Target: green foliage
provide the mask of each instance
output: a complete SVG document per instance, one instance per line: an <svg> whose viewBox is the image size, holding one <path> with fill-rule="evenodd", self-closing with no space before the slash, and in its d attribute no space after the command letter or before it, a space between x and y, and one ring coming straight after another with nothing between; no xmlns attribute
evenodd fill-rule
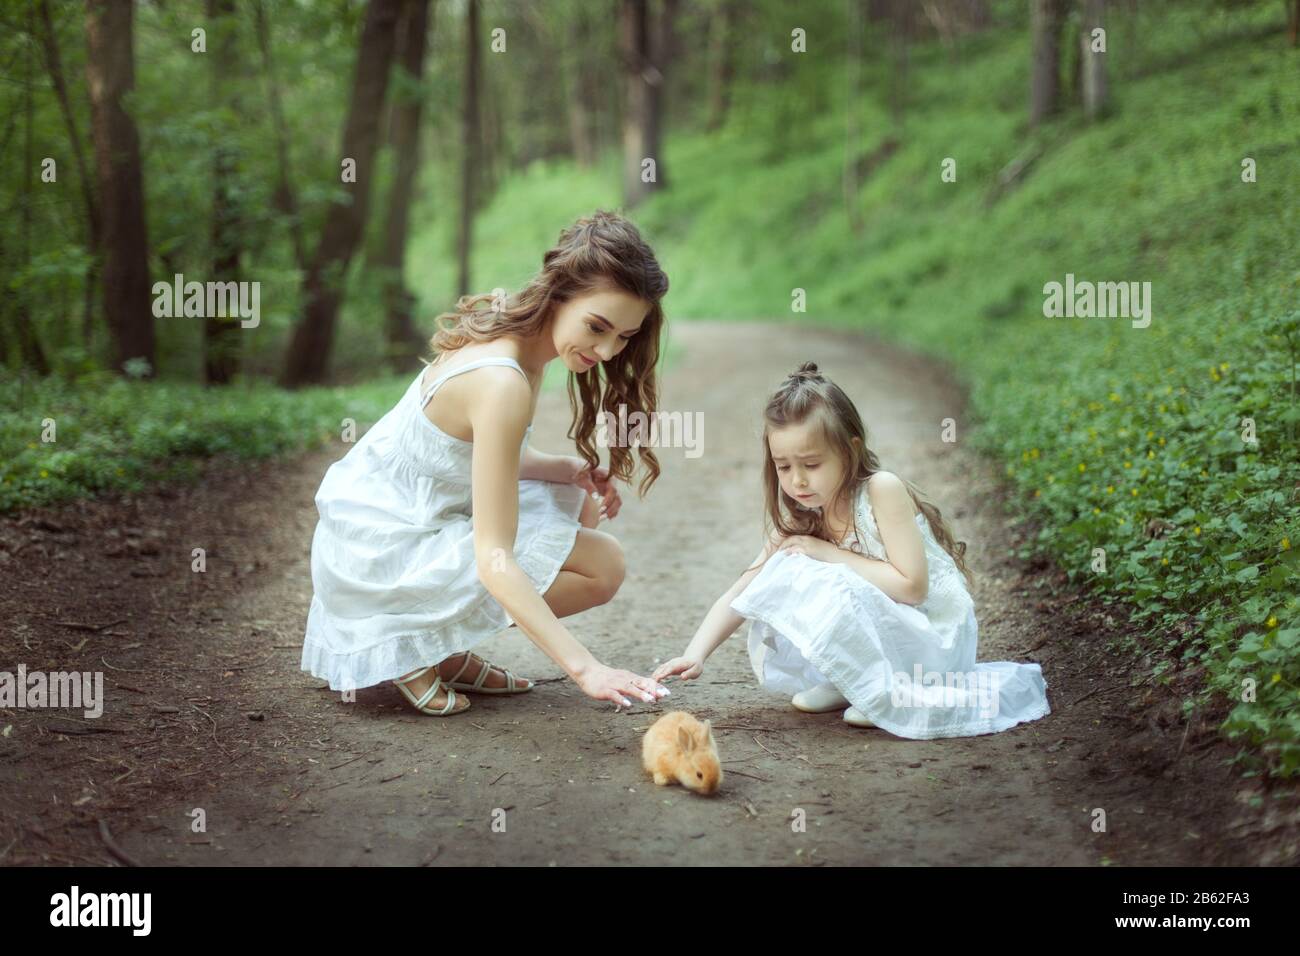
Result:
<svg viewBox="0 0 1300 956"><path fill-rule="evenodd" d="M350 388L320 388L291 393L263 384L214 390L188 384L132 381L107 373L92 373L71 384L52 378L35 381L18 377L0 385L0 513L108 492L137 492L160 480L197 476L200 460L221 456L236 461L291 454L341 439L343 418L354 418L358 437L395 403L410 379L386 378Z"/></svg>

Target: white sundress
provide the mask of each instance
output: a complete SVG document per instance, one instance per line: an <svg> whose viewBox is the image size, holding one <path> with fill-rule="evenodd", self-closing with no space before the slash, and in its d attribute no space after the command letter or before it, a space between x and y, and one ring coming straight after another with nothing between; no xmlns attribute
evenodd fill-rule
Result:
<svg viewBox="0 0 1300 956"><path fill-rule="evenodd" d="M487 365L509 365L527 377L517 362L504 356L478 359L437 376L420 395L421 371L398 402L326 473L314 500L320 517L311 544L311 572L314 591L307 619L301 667L337 690L367 687L436 663L508 628L514 620L479 580L474 549L471 473L473 443L444 433L424 415L423 408L447 378ZM541 593L549 589L574 545L587 492L578 485L520 479L515 560ZM529 425L522 444L526 447L533 425Z"/></svg>
<svg viewBox="0 0 1300 956"><path fill-rule="evenodd" d="M748 650L759 685L787 695L829 682L876 726L900 737L915 739L970 736L998 732L1051 713L1039 663L976 662L977 626L973 601L951 556L935 540L924 515L917 515L928 567L928 594L919 607L897 602L845 564L820 561L806 555L776 551L730 608L750 621ZM855 506L860 537L850 549L883 560L885 554L864 481Z"/></svg>

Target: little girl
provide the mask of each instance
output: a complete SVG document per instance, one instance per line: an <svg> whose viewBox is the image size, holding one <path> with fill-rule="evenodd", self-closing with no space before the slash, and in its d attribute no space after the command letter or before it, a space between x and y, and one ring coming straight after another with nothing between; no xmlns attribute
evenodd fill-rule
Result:
<svg viewBox="0 0 1300 956"><path fill-rule="evenodd" d="M769 399L764 416L764 483L768 518L773 529L755 564L713 605L682 656L661 664L652 677L698 678L707 657L748 618L751 622L747 647L760 685L792 696L795 708L815 713L844 709L844 720L854 726L882 728L900 737L922 739L995 733L1051 713L1039 664L976 663L977 630L962 543L955 542L938 510L899 477L880 469L857 410L844 392L808 361Z"/></svg>

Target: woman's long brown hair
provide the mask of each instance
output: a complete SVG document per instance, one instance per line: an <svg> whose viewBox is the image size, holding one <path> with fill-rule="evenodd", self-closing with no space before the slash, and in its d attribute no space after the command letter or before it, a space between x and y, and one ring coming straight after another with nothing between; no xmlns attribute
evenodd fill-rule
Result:
<svg viewBox="0 0 1300 956"><path fill-rule="evenodd" d="M487 342L507 334L527 337L541 333L558 306L583 293L611 285L650 303L651 307L640 330L616 357L581 373L569 372L568 392L573 418L568 434L591 468L601 461L592 436L606 411L616 417L624 405L629 421L637 411L654 421L657 403L657 369L664 315L660 304L670 284L648 244L629 220L615 213L602 210L580 219L562 232L556 245L544 254L542 269L519 291L494 307L492 292L460 297L454 310L435 317L437 329L428 346L434 355L458 349L471 342ZM634 467L630 448L611 443L609 475L630 483ZM642 498L661 472L657 458L649 448L639 444L636 448L646 472L637 490Z"/></svg>
<svg viewBox="0 0 1300 956"><path fill-rule="evenodd" d="M820 422L826 443L843 465L843 476L830 501L854 502L864 482L881 469L878 458L868 445L866 431L857 409L842 389L819 372L816 363L804 362L771 396L765 408L762 444L765 509L768 527L782 536L809 535L836 543L827 527L826 514L831 508L805 509L782 491L768 442L770 429L802 424L813 417ZM902 479L919 511L925 516L936 541L952 558L969 584L972 578L965 560L966 544L956 540L937 507L928 501L914 485ZM855 537L859 532L855 510L850 503L849 513Z"/></svg>

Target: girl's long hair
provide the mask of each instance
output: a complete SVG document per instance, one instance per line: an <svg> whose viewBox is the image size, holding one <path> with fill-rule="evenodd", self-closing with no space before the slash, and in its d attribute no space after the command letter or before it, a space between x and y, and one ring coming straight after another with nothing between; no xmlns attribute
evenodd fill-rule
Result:
<svg viewBox="0 0 1300 956"><path fill-rule="evenodd" d="M506 334L528 337L541 333L560 305L579 295L611 285L650 303L651 307L640 330L616 357L581 373L569 372L568 391L573 419L567 436L574 440L579 453L593 469L601 461L592 437L605 412L617 417L622 404L630 421L637 411L653 421L657 403L657 370L663 314L661 302L669 287L668 278L636 227L622 215L602 210L578 220L562 232L556 245L544 254L542 268L520 291L495 304L492 292L460 297L454 311L439 314L429 348L434 355L455 350L471 342L487 342ZM630 448L611 443L609 475L630 483L634 467ZM636 446L646 473L637 490L642 498L661 472L656 456L646 446Z"/></svg>
<svg viewBox="0 0 1300 956"><path fill-rule="evenodd" d="M815 362L804 362L771 396L765 408L762 445L765 510L768 528L784 537L792 535L809 535L836 543L827 527L826 514L830 507L806 509L782 490L768 443L770 429L802 424L812 418L820 422L826 443L842 464L843 478L829 500L850 502L849 512L855 537L859 532L853 504L864 482L881 469L877 456L868 446L865 428L855 406L842 389L821 374ZM912 483L902 479L918 509L925 517L936 541L951 557L969 584L973 578L965 560L966 544L956 540L940 512Z"/></svg>

